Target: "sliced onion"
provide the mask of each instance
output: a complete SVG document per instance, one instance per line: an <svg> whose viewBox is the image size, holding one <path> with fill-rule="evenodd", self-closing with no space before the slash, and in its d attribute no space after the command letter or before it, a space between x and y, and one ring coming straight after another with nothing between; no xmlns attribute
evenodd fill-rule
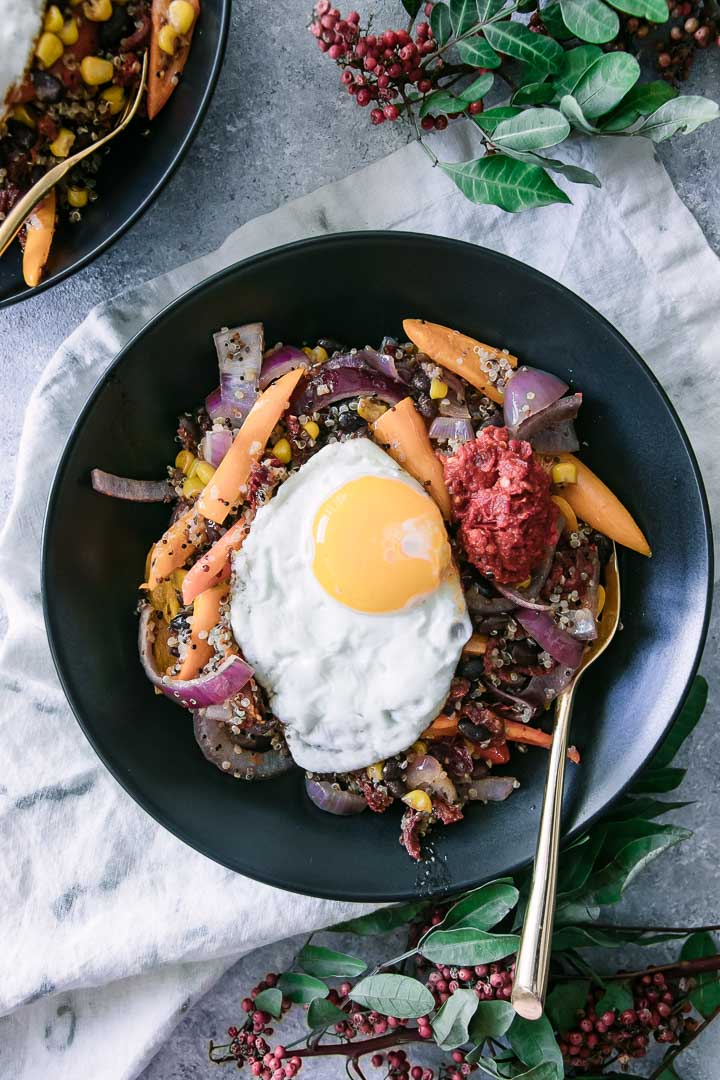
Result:
<svg viewBox="0 0 720 1080"><path fill-rule="evenodd" d="M589 608L583 608L573 611L566 611L565 616L570 619L572 625L568 627L568 632L575 638L582 641L589 641L597 639L597 624L594 616L592 612Z"/></svg>
<svg viewBox="0 0 720 1080"><path fill-rule="evenodd" d="M487 776L472 781L468 784L463 786L459 793L462 801L500 802L506 800L519 785L519 781L513 777Z"/></svg>
<svg viewBox="0 0 720 1080"><path fill-rule="evenodd" d="M410 759L405 777L408 790L420 789L440 796L448 802L453 804L457 799L457 794L455 786L437 759L431 755L423 755Z"/></svg>
<svg viewBox="0 0 720 1080"><path fill-rule="evenodd" d="M524 690L517 693L512 693L505 689L494 685L489 679L484 679L483 683L490 693L497 697L500 702L510 705L517 710L519 719L523 722L528 722L534 718L539 710L537 705L527 700L524 695Z"/></svg>
<svg viewBox="0 0 720 1080"><path fill-rule="evenodd" d="M149 503L170 502L175 498L175 494L167 478L160 481L148 481L125 478L111 474L99 469L92 469L91 474L91 483L94 490L98 493L118 499L135 502Z"/></svg>
<svg viewBox="0 0 720 1080"><path fill-rule="evenodd" d="M257 398L259 379L263 356L264 332L262 323L255 323L216 332L213 336L219 364L221 399L224 416L237 426L242 423Z"/></svg>
<svg viewBox="0 0 720 1080"><path fill-rule="evenodd" d="M259 380L259 389L264 390L271 382L290 371L300 367L309 368L310 364L307 356L301 349L290 345L282 345L264 354Z"/></svg>
<svg viewBox="0 0 720 1080"><path fill-rule="evenodd" d="M388 354L383 351L377 352L373 350L365 350L363 351L369 365L382 374L394 381L405 384L406 381L399 372L396 365L395 359L392 355Z"/></svg>
<svg viewBox="0 0 720 1080"><path fill-rule="evenodd" d="M454 393L460 403L464 403L466 395L467 385L461 377L443 368L442 379Z"/></svg>
<svg viewBox="0 0 720 1080"><path fill-rule="evenodd" d="M203 709L193 712L193 724L195 737L206 759L231 776L238 772L242 773L242 780L268 779L282 774L293 768L295 763L289 754L274 750L258 751L251 750L242 745L243 733L235 734L229 724L210 715L209 709Z"/></svg>
<svg viewBox="0 0 720 1080"><path fill-rule="evenodd" d="M548 453L575 452L580 448L580 444L573 421L567 420L555 424L551 424L531 437L530 441L534 450L539 453Z"/></svg>
<svg viewBox="0 0 720 1080"><path fill-rule="evenodd" d="M574 420L577 415L582 404L583 397L580 392L573 395L561 398L545 408L529 416L520 422L514 430L515 437L519 439L528 440L534 435L544 430L552 424Z"/></svg>
<svg viewBox="0 0 720 1080"><path fill-rule="evenodd" d="M438 416L433 419L428 432L430 438L441 441L450 440L458 442L465 442L474 439L475 433L470 419L455 418L448 416Z"/></svg>
<svg viewBox="0 0 720 1080"><path fill-rule="evenodd" d="M204 460L208 462L215 468L219 465L230 448L233 441L233 436L231 432L226 429L216 431L211 431L206 432L200 444L199 449Z"/></svg>
<svg viewBox="0 0 720 1080"><path fill-rule="evenodd" d="M188 708L199 709L220 704L235 696L247 683L253 675L253 669L239 656L234 654L225 659L215 671L190 680L180 680L161 675L155 670L152 645L153 608L147 604L142 606L139 628L139 649L142 666L148 678L159 690L176 703Z"/></svg>
<svg viewBox="0 0 720 1080"><path fill-rule="evenodd" d="M541 562L532 573L530 582L525 590L495 582L494 583L498 591L504 596L515 601L517 606L536 611L548 611L551 607L550 603L539 600L539 594L549 575L558 543L564 526L564 520L560 514L556 521L556 528L557 538L555 542L547 545Z"/></svg>
<svg viewBox="0 0 720 1080"><path fill-rule="evenodd" d="M305 782L306 791L311 801L320 809L331 814L341 816L348 816L360 813L366 809L367 803L363 796L346 791L327 781L319 781L306 777Z"/></svg>
<svg viewBox="0 0 720 1080"><path fill-rule="evenodd" d="M568 666L559 663L545 675L532 677L525 688L521 692L521 698L534 708L536 713L546 708L572 680L577 670L576 666Z"/></svg>
<svg viewBox="0 0 720 1080"><path fill-rule="evenodd" d="M223 409L221 393L219 386L207 396L205 400L205 408L211 420L215 420L225 416Z"/></svg>
<svg viewBox="0 0 720 1080"><path fill-rule="evenodd" d="M471 416L466 404L453 397L448 397L440 402L438 407L440 416L447 417L451 417L455 419L461 419L470 420Z"/></svg>
<svg viewBox="0 0 720 1080"><path fill-rule="evenodd" d="M327 407L339 401L360 395L367 396L374 396L392 406L396 404L407 395L404 387L378 372L355 367L341 367L329 369L329 365L325 364L320 371L308 384L296 402L293 402L292 411L297 415L313 412Z"/></svg>
<svg viewBox="0 0 720 1080"><path fill-rule="evenodd" d="M483 616L512 612L517 605L513 599L505 596L487 597L482 593L477 584L472 584L465 592L465 597L468 608L471 613Z"/></svg>
<svg viewBox="0 0 720 1080"><path fill-rule="evenodd" d="M515 429L521 422L555 402L567 392L568 385L549 372L527 367L521 367L512 375L506 386L504 396L504 415L505 423L508 428Z"/></svg>
<svg viewBox="0 0 720 1080"><path fill-rule="evenodd" d="M559 663L574 668L578 666L582 658L584 650L584 645L565 631L561 629L547 612L523 609L517 612L515 617L531 637L551 656Z"/></svg>

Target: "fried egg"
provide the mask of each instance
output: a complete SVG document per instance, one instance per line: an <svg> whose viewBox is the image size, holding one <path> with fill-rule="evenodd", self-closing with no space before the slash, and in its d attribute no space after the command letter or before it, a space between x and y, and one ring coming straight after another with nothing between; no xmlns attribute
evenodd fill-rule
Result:
<svg viewBox="0 0 720 1080"><path fill-rule="evenodd" d="M12 90L21 83L29 65L35 43L41 31L45 0L3 0L0 21L0 120L2 120L8 108L8 98Z"/></svg>
<svg viewBox="0 0 720 1080"><path fill-rule="evenodd" d="M318 773L344 772L362 768L408 748L441 710L463 647L472 630L442 516L427 491L369 439L356 439L325 446L283 484L274 499L259 509L243 547L234 555L230 621L236 641L269 696L272 712L283 722L291 753L301 768Z"/></svg>

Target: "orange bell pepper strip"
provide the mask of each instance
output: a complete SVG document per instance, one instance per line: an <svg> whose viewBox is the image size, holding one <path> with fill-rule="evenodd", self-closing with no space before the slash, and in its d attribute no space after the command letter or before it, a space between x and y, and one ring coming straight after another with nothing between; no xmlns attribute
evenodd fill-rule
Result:
<svg viewBox="0 0 720 1080"><path fill-rule="evenodd" d="M200 11L199 0L189 0L196 12L192 25L184 34L176 35L174 42L174 52L172 56L160 48L160 35L164 26L169 26L168 15L171 0L153 0L151 12L152 23L150 45L150 60L148 73L147 102L148 117L151 121L164 106L178 84L180 76L185 66L190 50L191 40Z"/></svg>
<svg viewBox="0 0 720 1080"><path fill-rule="evenodd" d="M475 656L484 655L487 650L488 640L488 635L476 633L473 634L463 647L462 651L463 655L468 655Z"/></svg>
<svg viewBox="0 0 720 1080"><path fill-rule="evenodd" d="M173 571L183 566L192 553L202 541L204 530L193 505L181 515L168 529L154 547L150 560L150 570L147 583L150 590L169 577Z"/></svg>
<svg viewBox="0 0 720 1080"><path fill-rule="evenodd" d="M189 619L190 625L190 637L186 653L177 676L178 681L186 681L195 678L203 669L213 655L215 650L208 640L209 633L219 622L221 605L226 599L229 592L225 584L206 590L197 597L192 614Z"/></svg>
<svg viewBox="0 0 720 1080"><path fill-rule="evenodd" d="M530 727L526 724L516 721L504 720L505 738L510 741L542 747L549 750L552 744L552 735L546 733L539 729ZM579 754L575 747L569 747L567 753L568 758L576 764L581 760Z"/></svg>
<svg viewBox="0 0 720 1080"><path fill-rule="evenodd" d="M424 420L415 407L412 398L407 397L388 410L370 426L373 436L392 458L421 484L434 499L446 520L450 517L451 505L450 495L445 484L443 467L432 446Z"/></svg>
<svg viewBox="0 0 720 1080"><path fill-rule="evenodd" d="M403 327L408 338L433 361L460 376L498 404L503 404L504 392L496 386L483 366L489 362L504 362L515 368L518 362L516 357L497 348L487 345L450 328L423 320L408 319L403 321Z"/></svg>
<svg viewBox="0 0 720 1080"><path fill-rule="evenodd" d="M34 209L26 220L26 240L23 256L23 274L25 282L29 287L35 287L40 283L49 257L55 229L56 207L56 198L55 191L53 188Z"/></svg>
<svg viewBox="0 0 720 1080"><path fill-rule="evenodd" d="M217 540L209 550L202 555L190 570L183 581L182 590L183 602L188 605L207 590L223 581L229 580L231 571L231 553L241 547L249 531L249 524L242 518L228 529L226 533Z"/></svg>
<svg viewBox="0 0 720 1080"><path fill-rule="evenodd" d="M456 714L450 715L440 714L429 726L422 734L422 738L437 738L449 736L457 734L459 718Z"/></svg>

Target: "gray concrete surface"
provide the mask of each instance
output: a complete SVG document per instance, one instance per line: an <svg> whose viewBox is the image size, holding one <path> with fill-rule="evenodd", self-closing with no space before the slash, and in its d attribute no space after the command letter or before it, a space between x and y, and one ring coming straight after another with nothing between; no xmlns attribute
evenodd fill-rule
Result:
<svg viewBox="0 0 720 1080"><path fill-rule="evenodd" d="M400 129L387 124L381 129L370 128L367 115L337 91L337 74L330 63L322 63L305 28L306 0L246 0L236 3L225 68L203 129L179 172L138 226L102 258L61 286L0 314L0 388L2 392L0 511L6 506L12 489L13 465L25 404L38 375L52 353L92 306L128 285L150 278L217 246L233 228L281 203L344 175L391 150L403 136ZM718 921L717 855L720 739L715 703L682 755L693 767L681 795L695 802L675 817L696 831L694 840L653 865L630 891L621 908L623 921L644 924L698 924ZM294 944L287 943L257 952L232 968L211 993L191 1010L165 1047L143 1073L143 1080L186 1080L214 1075L206 1057L206 1044L237 1018L240 999L261 974L288 961ZM714 250L720 254L720 203L717 197L717 178L720 173L720 129L717 125L659 149L680 194L696 216ZM716 1080L720 1075L720 1028L717 1024L684 1057L678 1071L687 1080ZM720 55L709 49L697 65L687 90L720 98ZM719 685L717 618L711 631L703 667L713 689ZM313 1080L335 1080L345 1073L336 1061L306 1067L304 1074ZM399 3L385 4L389 19L398 19Z"/></svg>

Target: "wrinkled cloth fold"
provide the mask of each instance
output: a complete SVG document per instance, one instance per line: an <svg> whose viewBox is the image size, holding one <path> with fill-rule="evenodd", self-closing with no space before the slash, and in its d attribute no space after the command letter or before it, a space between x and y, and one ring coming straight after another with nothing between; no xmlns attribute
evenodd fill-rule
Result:
<svg viewBox="0 0 720 1080"><path fill-rule="evenodd" d="M568 146L574 161L603 177L604 189L574 186L572 206L556 206L515 216L467 202L440 169L432 169L415 145L241 227L215 252L124 293L92 311L51 360L29 404L19 452L14 500L0 542L0 586L10 625L0 656L3 764L0 789L0 1072L2 1080L93 1078L123 1080L135 1076L170 1031L178 1016L239 956L264 943L330 924L366 908L290 895L230 873L182 844L137 807L99 762L70 713L56 677L45 636L40 595L40 548L43 515L54 469L72 425L95 383L119 350L158 310L207 275L261 250L321 233L373 228L405 229L460 238L498 250L540 269L577 292L610 319L646 359L676 404L697 451L712 501L720 486L713 404L720 381L713 355L716 313L720 308L720 265L654 154L652 144L641 140L588 140ZM444 139L446 158L470 156L461 133ZM467 282L467 304L483 282Z"/></svg>

